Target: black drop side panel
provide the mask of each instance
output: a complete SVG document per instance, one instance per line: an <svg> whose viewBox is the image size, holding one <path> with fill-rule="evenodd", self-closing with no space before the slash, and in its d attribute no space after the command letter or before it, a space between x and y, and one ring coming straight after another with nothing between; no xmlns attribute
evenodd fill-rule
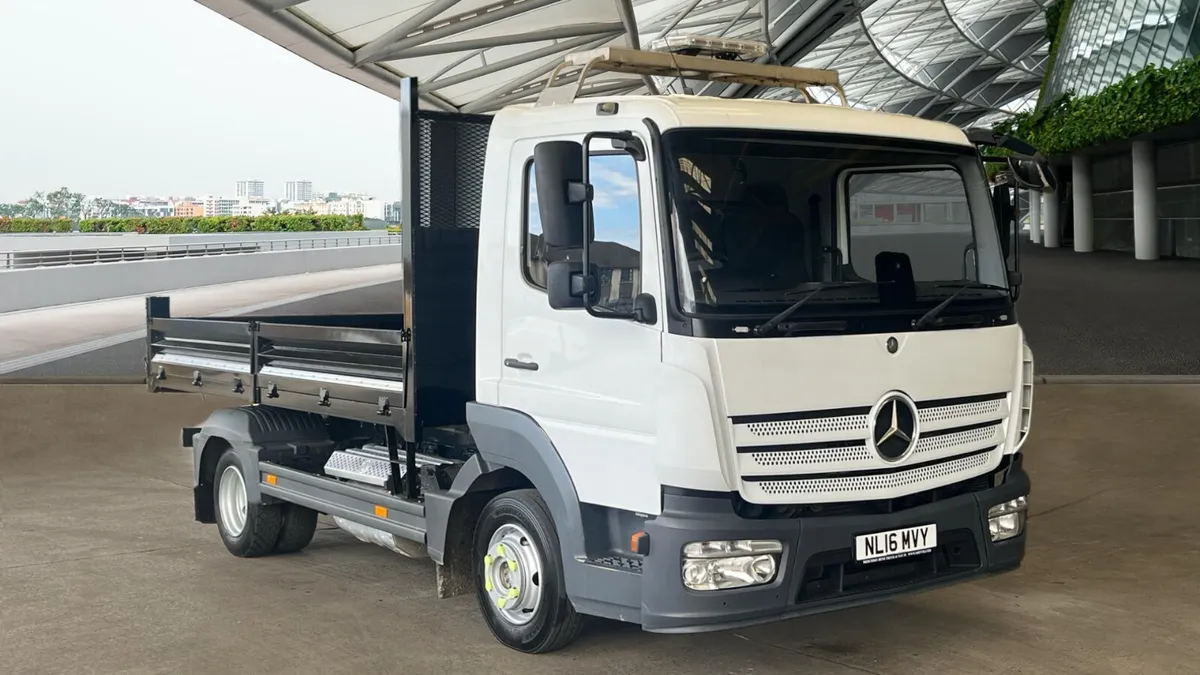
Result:
<svg viewBox="0 0 1200 675"><path fill-rule="evenodd" d="M479 225L486 147L492 117L419 111L410 117L412 176L416 184L410 185L412 227L404 227L410 267L405 270L406 324L411 328L409 398L418 428L466 423L465 404L475 398L475 345L476 271L479 243Z"/></svg>

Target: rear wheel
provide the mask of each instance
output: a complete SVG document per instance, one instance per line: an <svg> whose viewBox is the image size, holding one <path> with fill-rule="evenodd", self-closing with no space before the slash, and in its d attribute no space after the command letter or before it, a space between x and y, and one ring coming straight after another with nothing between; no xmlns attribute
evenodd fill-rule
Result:
<svg viewBox="0 0 1200 675"><path fill-rule="evenodd" d="M478 601L488 627L500 642L513 649L528 653L546 653L565 647L577 638L582 629L583 617L576 613L567 597L558 537L547 506L535 490L519 490L497 496L486 505L480 517L474 549Z"/></svg>
<svg viewBox="0 0 1200 675"><path fill-rule="evenodd" d="M257 557L271 552L278 542L284 514L280 505L251 504L248 499L245 468L234 449L227 449L218 461L214 484L214 499L219 533L226 548L233 554L240 557Z"/></svg>
<svg viewBox="0 0 1200 675"><path fill-rule="evenodd" d="M274 548L274 553L290 553L302 550L312 541L317 527L318 512L296 504L285 504L281 506L283 512L278 540Z"/></svg>

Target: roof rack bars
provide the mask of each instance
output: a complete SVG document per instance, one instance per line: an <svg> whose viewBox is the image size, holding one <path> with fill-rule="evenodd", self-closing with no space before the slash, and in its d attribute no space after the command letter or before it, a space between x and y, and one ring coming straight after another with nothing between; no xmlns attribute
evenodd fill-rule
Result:
<svg viewBox="0 0 1200 675"><path fill-rule="evenodd" d="M594 71L734 83L756 86L779 87L800 90L808 103L814 102L807 87L830 87L836 90L844 107L849 105L836 71L784 66L653 51L608 46L596 49L568 54L549 76L537 102L538 106L571 103L579 96L585 79ZM563 70L577 67L580 71L573 85L556 86Z"/></svg>

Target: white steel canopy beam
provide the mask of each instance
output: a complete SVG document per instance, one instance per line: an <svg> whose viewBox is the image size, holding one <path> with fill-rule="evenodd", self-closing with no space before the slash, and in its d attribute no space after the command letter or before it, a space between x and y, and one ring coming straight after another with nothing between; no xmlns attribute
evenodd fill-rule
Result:
<svg viewBox="0 0 1200 675"><path fill-rule="evenodd" d="M393 28L383 35L360 47L354 51L356 64L368 63L374 57L431 20L456 5L461 0L436 0L399 25Z"/></svg>
<svg viewBox="0 0 1200 675"><path fill-rule="evenodd" d="M555 4L560 0L502 0L502 1L473 11L438 21L435 26L427 28L423 26L385 46L378 48L377 52L361 59L359 63L375 63L409 56L408 52L413 48L419 46L490 24L550 5Z"/></svg>
<svg viewBox="0 0 1200 675"><path fill-rule="evenodd" d="M484 66L451 76L436 78L427 81L421 85L422 90L429 92L464 82L549 56L576 49L589 49L608 40L614 33L605 35L600 41L594 36L582 36L560 42L512 57L491 63ZM469 55L469 57L481 54L481 49Z"/></svg>
<svg viewBox="0 0 1200 675"><path fill-rule="evenodd" d="M524 33L463 40L454 42L428 44L407 49L404 54L404 58L414 58L466 51L481 50L499 46L522 44L578 37L604 35L611 39L622 34L623 26L619 23L606 23L572 25Z"/></svg>

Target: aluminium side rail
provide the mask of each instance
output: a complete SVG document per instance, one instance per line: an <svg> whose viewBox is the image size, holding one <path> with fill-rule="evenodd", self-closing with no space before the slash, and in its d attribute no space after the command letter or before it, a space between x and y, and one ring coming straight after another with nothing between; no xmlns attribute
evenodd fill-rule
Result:
<svg viewBox="0 0 1200 675"><path fill-rule="evenodd" d="M147 298L147 384L150 391L194 391L236 398L250 404L267 403L274 406L373 423L399 424L404 415L406 338L401 315L296 316L241 318L171 318L168 297Z"/></svg>

